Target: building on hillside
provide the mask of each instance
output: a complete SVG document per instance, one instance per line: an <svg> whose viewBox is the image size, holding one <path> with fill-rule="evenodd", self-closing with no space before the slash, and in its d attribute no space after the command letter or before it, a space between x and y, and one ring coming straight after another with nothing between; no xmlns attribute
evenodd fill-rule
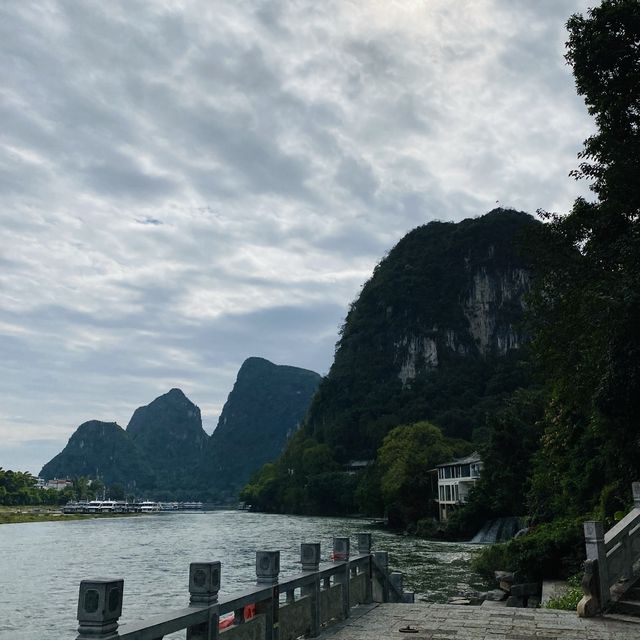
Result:
<svg viewBox="0 0 640 640"><path fill-rule="evenodd" d="M73 485L72 481L68 479L59 479L55 478L47 481L46 486L47 489L54 489L60 491L64 490L64 489Z"/></svg>
<svg viewBox="0 0 640 640"><path fill-rule="evenodd" d="M440 521L446 521L449 515L460 505L466 502L471 487L479 480L482 467L482 462L478 453L474 452L468 456L439 465L432 471L437 472L437 491L438 515Z"/></svg>
<svg viewBox="0 0 640 640"><path fill-rule="evenodd" d="M35 487L38 489L42 489L46 488L47 481L43 478L37 477Z"/></svg>

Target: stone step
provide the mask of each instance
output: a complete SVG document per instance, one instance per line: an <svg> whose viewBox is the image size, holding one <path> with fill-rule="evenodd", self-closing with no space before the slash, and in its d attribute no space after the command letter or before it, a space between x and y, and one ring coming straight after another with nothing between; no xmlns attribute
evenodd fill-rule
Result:
<svg viewBox="0 0 640 640"><path fill-rule="evenodd" d="M637 617L640 617L640 601L625 598L616 602L613 608L613 612Z"/></svg>
<svg viewBox="0 0 640 640"><path fill-rule="evenodd" d="M640 587L636 586L628 590L625 594L625 600L640 600Z"/></svg>

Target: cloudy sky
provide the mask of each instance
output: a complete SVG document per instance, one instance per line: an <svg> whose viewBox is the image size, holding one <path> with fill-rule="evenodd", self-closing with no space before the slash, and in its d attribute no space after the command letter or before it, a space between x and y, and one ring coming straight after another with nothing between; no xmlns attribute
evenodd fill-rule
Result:
<svg viewBox="0 0 640 640"><path fill-rule="evenodd" d="M251 355L327 373L346 308L383 254L410 229L432 220L456 220L479 215L497 206L564 211L584 188L567 176L592 125L563 59L566 17L587 8L588 0L164 0L10 0L0 5L0 466L38 472L83 421L96 418L126 424L135 408L178 385L202 409L206 430L211 431L243 360Z"/></svg>

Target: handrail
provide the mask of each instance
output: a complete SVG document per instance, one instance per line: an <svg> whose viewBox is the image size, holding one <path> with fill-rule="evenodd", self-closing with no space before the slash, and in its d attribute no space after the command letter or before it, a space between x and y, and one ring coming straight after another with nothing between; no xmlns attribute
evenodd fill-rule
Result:
<svg viewBox="0 0 640 640"><path fill-rule="evenodd" d="M256 551L256 587L218 599L221 570L221 562L191 563L189 570L190 606L167 612L142 621L118 625L122 610L123 579L83 580L80 585L78 603L78 640L160 640L170 633L187 629L187 640L211 640L230 632L229 640L234 640L235 626L245 623L244 607L254 605L257 624L251 636L263 640L276 640L278 636L287 637L282 629L288 624L290 638L302 635L317 636L323 624L348 617L353 604L377 601L412 601L413 594L404 594L402 586L402 573L389 573L387 552L371 552L371 533L359 533L358 538L358 554L350 558L350 538L338 537L333 539L333 557L341 559L320 565L320 543L302 543L301 551L302 572L279 581L280 551ZM219 627L220 616L234 612L233 626L221 631ZM280 594L286 594L286 602L280 603ZM296 589L301 593L297 600L295 593Z"/></svg>
<svg viewBox="0 0 640 640"><path fill-rule="evenodd" d="M632 482L632 490L634 507L626 516L605 533L603 523L599 521L589 521L584 523L584 531L587 560L591 574L590 583L583 588L585 594L578 606L579 615L586 617L605 611L634 583L634 565L640 558L640 482Z"/></svg>

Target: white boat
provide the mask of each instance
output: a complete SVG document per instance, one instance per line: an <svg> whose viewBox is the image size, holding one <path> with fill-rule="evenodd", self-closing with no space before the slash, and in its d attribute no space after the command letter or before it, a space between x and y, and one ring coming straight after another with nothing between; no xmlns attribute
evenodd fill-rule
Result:
<svg viewBox="0 0 640 640"><path fill-rule="evenodd" d="M161 511L174 511L179 510L180 507L178 502L160 502L159 505Z"/></svg>
<svg viewBox="0 0 640 640"><path fill-rule="evenodd" d="M160 511L160 507L159 503L151 501L144 501L139 504L141 512L146 513L152 512L156 512Z"/></svg>

